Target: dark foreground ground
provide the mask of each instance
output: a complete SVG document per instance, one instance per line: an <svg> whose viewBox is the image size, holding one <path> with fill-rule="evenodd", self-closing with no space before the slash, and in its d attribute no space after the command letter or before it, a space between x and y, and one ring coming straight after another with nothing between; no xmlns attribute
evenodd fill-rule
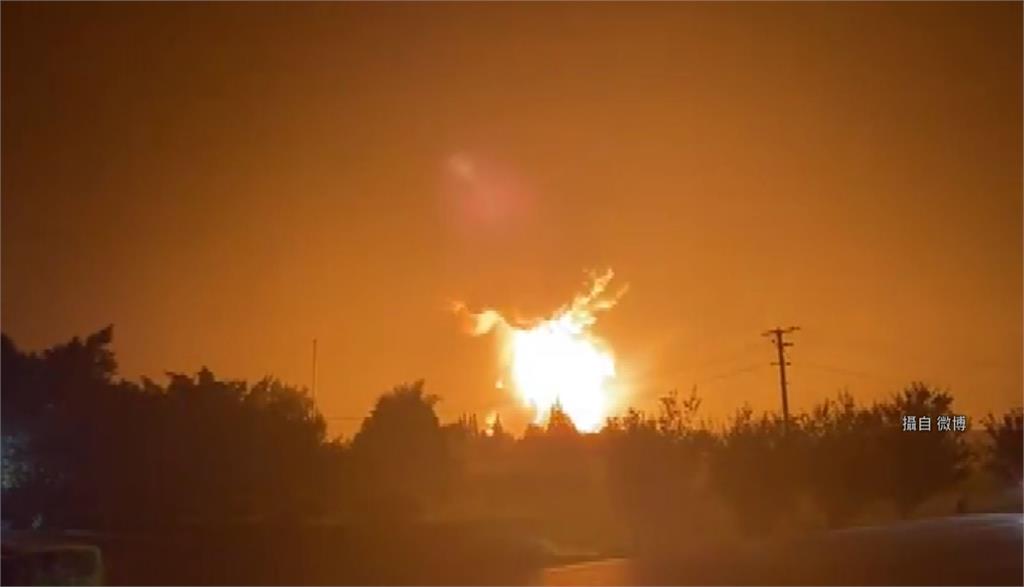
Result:
<svg viewBox="0 0 1024 587"><path fill-rule="evenodd" d="M718 585L1024 585L1024 515L1014 514L975 514L821 533L764 546L738 545L698 554L650 559L612 559L570 564L564 557L555 557L537 541L528 540L526 528L497 524L378 525L355 527L227 528L111 536L79 536L74 542L93 545L102 550L104 582L115 585L345 585ZM13 533L4 533L5 550L16 541ZM5 583L11 569L4 567Z"/></svg>
<svg viewBox="0 0 1024 587"><path fill-rule="evenodd" d="M92 584L97 574L104 585L333 585L454 584L526 584L545 566L567 562L550 556L538 543L521 538L527 534L515 525L374 523L349 526L260 526L175 529L157 532L106 534L71 532L45 533L26 531L3 532L3 584ZM82 549L100 553L102 564L87 555Z"/></svg>
<svg viewBox="0 0 1024 587"><path fill-rule="evenodd" d="M99 542L105 561L107 583L114 585L280 585L527 584L539 569L556 562L548 557L539 546L516 538L508 531L459 525L389 526L346 528L330 527L316 528L239 529L111 538Z"/></svg>
<svg viewBox="0 0 1024 587"><path fill-rule="evenodd" d="M620 559L553 567L542 572L539 581L543 585L968 585L1024 585L1024 517L1020 514L976 514L830 532L744 552L718 552L682 559L651 561Z"/></svg>

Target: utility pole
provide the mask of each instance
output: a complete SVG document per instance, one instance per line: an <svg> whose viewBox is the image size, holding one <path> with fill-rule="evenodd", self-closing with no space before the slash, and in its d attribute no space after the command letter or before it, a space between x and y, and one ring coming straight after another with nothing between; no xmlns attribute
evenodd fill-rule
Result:
<svg viewBox="0 0 1024 587"><path fill-rule="evenodd" d="M312 398L315 404L316 399L317 377L317 339L314 338L313 341L312 352L313 350L312 359L312 384L311 388Z"/></svg>
<svg viewBox="0 0 1024 587"><path fill-rule="evenodd" d="M785 335L793 332L799 330L799 327L792 326L788 328L776 328L762 333L762 336L770 337L775 345L777 350L778 361L770 364L779 366L781 396L782 400L783 422L783 431L788 434L789 415L787 385L786 372L786 366L790 365L785 356L785 347L793 346L793 343L784 341Z"/></svg>

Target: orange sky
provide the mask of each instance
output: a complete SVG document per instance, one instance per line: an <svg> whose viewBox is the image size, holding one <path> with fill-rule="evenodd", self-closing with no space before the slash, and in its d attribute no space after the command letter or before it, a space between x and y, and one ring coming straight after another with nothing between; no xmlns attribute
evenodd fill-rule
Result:
<svg viewBox="0 0 1024 587"><path fill-rule="evenodd" d="M962 411L975 415L1021 403L1022 383L1022 13L1020 4L676 4L378 5L2 4L2 329L27 348L40 348L113 323L121 372L130 377L210 367L223 376L254 378L269 373L302 385L310 381L311 339L320 339L320 406L332 418L362 416L378 394L399 382L425 377L444 418L510 404L508 394L492 388L497 377L493 341L467 337L447 308L451 299L535 316L553 311L582 287L584 270L611 267L631 291L595 327L614 349L634 404L646 408L662 390L696 384L710 416L722 416L744 403L776 410L778 391L771 346L758 335L767 328L799 324L791 357L791 404L797 411L844 386L869 401L914 378L952 388ZM455 179L449 162L457 155L479 167L481 186ZM488 212L478 203L482 191L500 203ZM335 431L349 432L356 421L333 420Z"/></svg>

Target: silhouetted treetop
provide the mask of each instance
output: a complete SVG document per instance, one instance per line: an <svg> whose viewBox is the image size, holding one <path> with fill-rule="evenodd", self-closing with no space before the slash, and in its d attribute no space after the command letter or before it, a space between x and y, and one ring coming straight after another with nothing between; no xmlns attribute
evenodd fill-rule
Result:
<svg viewBox="0 0 1024 587"><path fill-rule="evenodd" d="M413 383L400 385L380 397L352 441L353 467L369 509L384 512L402 511L409 512L421 510L425 501L437 496L444 490L451 471L451 458L444 434L434 409L439 397L424 392L424 382L420 380Z"/></svg>
<svg viewBox="0 0 1024 587"><path fill-rule="evenodd" d="M998 420L990 413L983 422L989 442L984 460L985 466L1003 481L1012 486L1020 486L1024 477L1024 411L1020 408L1015 408L1004 414Z"/></svg>

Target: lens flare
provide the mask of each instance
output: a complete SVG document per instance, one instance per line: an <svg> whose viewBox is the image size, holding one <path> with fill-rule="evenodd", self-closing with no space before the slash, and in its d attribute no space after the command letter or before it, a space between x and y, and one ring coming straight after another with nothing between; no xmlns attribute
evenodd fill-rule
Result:
<svg viewBox="0 0 1024 587"><path fill-rule="evenodd" d="M592 276L589 291L576 296L571 303L555 312L550 318L527 324L513 324L497 311L489 308L478 313L469 312L463 303L455 303L455 311L468 317L468 331L473 337L493 332L500 338L504 376L498 383L499 388L512 388L533 412L535 423L543 423L555 405L559 405L580 431L590 432L598 430L618 401L612 394L616 371L614 356L609 346L590 332L598 313L612 308L626 291L625 286L612 296L604 297L605 292L614 274L610 269L601 276Z"/></svg>

